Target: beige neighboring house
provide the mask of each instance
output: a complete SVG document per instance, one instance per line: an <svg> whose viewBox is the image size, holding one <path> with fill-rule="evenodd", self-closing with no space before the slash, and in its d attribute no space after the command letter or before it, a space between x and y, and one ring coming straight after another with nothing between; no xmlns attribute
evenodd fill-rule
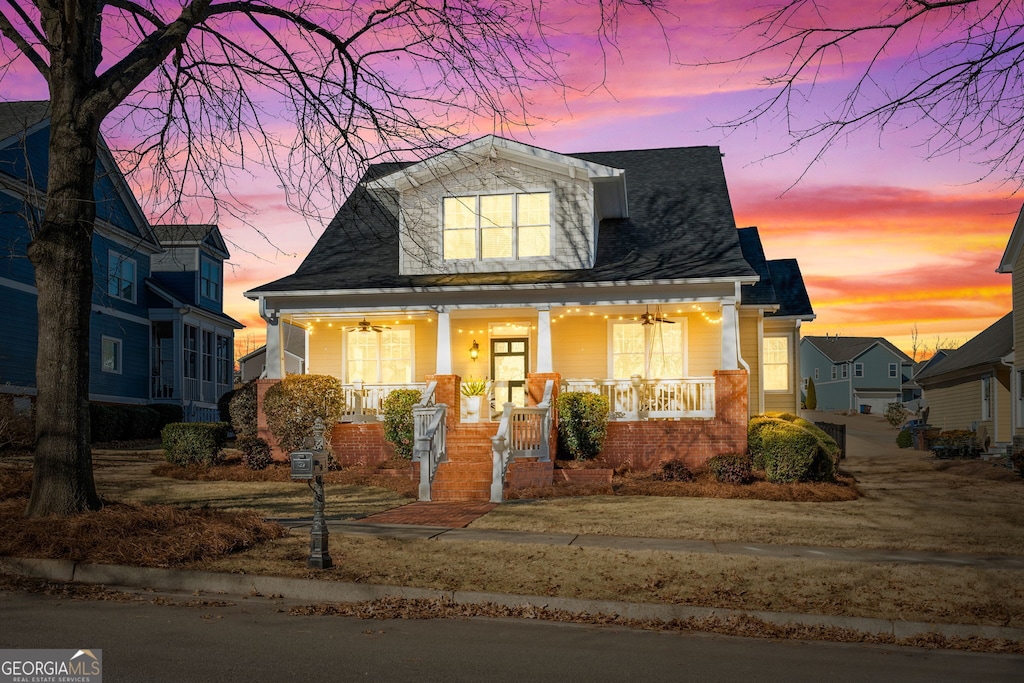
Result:
<svg viewBox="0 0 1024 683"><path fill-rule="evenodd" d="M1023 205L1013 228L997 272L1012 274L1012 302L1013 316L1011 349L1024 348L1024 207ZM1012 368L1010 388L1012 407L1011 411L1012 429L1014 435L1024 438L1024 353L1018 355L1012 352L1007 361Z"/></svg>
<svg viewBox="0 0 1024 683"><path fill-rule="evenodd" d="M491 135L420 162L373 164L295 273L249 291L267 325L266 384L287 373L286 340L298 329L304 337L303 371L337 376L345 387L348 409L331 433L342 461L373 462L387 457L378 421L382 399L395 389L409 387L426 392L422 407L439 406L448 432L432 498L474 499L495 483L488 468L474 492L457 486L492 447L492 437L503 435L508 409L525 420L537 404L551 405L558 392L583 391L605 395L614 413L603 457L609 462L645 468L675 456L697 465L716 454L746 450L746 418L765 409L798 411L800 399L799 330L814 315L795 259L767 260L757 229L736 227L719 148L703 147L563 154ZM460 391L471 378L489 381L480 411ZM510 427L509 443L519 438Z"/></svg>

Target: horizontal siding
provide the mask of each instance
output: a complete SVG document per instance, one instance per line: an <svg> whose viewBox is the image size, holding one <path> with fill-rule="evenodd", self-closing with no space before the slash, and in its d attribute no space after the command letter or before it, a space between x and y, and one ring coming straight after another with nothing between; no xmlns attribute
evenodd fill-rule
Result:
<svg viewBox="0 0 1024 683"><path fill-rule="evenodd" d="M149 356L150 342L150 327L108 315L93 315L90 328L90 393L117 397L139 399L148 399L149 395L148 383L150 360ZM102 336L121 340L122 364L122 372L118 374L102 371Z"/></svg>
<svg viewBox="0 0 1024 683"><path fill-rule="evenodd" d="M969 429L972 423L980 421L981 415L981 381L979 380L950 387L930 389L924 392L924 397L930 410L928 421L934 427L945 430L956 429Z"/></svg>
<svg viewBox="0 0 1024 683"><path fill-rule="evenodd" d="M765 410L772 411L799 413L802 379L799 374L799 336L796 331L795 323L791 321L774 321L766 318L764 325L764 334L776 336L783 335L788 338L789 360L789 390L784 392L774 391L765 391Z"/></svg>
<svg viewBox="0 0 1024 683"><path fill-rule="evenodd" d="M0 286L0 297L3 301L8 319L17 323L9 325L0 344L0 384L8 384L25 387L34 387L38 332L36 307L38 298L32 294Z"/></svg>
<svg viewBox="0 0 1024 683"><path fill-rule="evenodd" d="M769 409L761 403L760 390L760 348L758 330L758 324L760 317L760 311L755 315L740 315L740 350L741 356L749 367L749 393L748 402L750 415L757 415Z"/></svg>
<svg viewBox="0 0 1024 683"><path fill-rule="evenodd" d="M552 343L553 369L566 379L605 378L608 374L609 324L603 316L575 316L563 319L552 325Z"/></svg>

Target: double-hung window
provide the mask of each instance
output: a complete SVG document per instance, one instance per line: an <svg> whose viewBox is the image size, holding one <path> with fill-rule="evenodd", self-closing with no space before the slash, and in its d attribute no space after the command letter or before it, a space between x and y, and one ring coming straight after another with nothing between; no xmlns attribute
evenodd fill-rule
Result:
<svg viewBox="0 0 1024 683"><path fill-rule="evenodd" d="M789 338L784 336L766 336L763 341L764 369L764 391L789 391L790 364L789 343Z"/></svg>
<svg viewBox="0 0 1024 683"><path fill-rule="evenodd" d="M135 261L115 251L108 251L108 269L107 294L112 297L130 302L135 302L136 294L135 295L136 266Z"/></svg>
<svg viewBox="0 0 1024 683"><path fill-rule="evenodd" d="M345 345L346 367L346 375L349 382L358 382L392 384L403 384L412 382L413 374L413 331L411 327L400 327L376 332L351 331L347 333Z"/></svg>
<svg viewBox="0 0 1024 683"><path fill-rule="evenodd" d="M519 259L551 256L551 194L547 192L446 197L443 201L443 252L445 260L470 260Z"/></svg>
<svg viewBox="0 0 1024 683"><path fill-rule="evenodd" d="M618 379L628 379L635 375L647 378L681 378L685 376L684 361L684 324L673 325L664 323L652 325L643 325L637 322L613 323L611 334L611 366L612 377Z"/></svg>
<svg viewBox="0 0 1024 683"><path fill-rule="evenodd" d="M203 258L200 267L200 292L203 297L216 301L220 301L221 295L221 269L220 264Z"/></svg>
<svg viewBox="0 0 1024 683"><path fill-rule="evenodd" d="M221 385L230 385L232 381L232 359L231 338L217 334L216 360L217 366L217 383Z"/></svg>
<svg viewBox="0 0 1024 683"><path fill-rule="evenodd" d="M102 336L101 341L101 370L106 373L122 374L122 345L120 339Z"/></svg>

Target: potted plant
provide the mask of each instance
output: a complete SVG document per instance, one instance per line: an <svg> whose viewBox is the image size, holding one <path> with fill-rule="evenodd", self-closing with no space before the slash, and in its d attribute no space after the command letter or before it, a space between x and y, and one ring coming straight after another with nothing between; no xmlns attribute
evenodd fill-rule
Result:
<svg viewBox="0 0 1024 683"><path fill-rule="evenodd" d="M467 421L471 422L475 422L479 421L480 407L482 397L488 392L489 384L485 379L478 380L470 379L461 383L461 394L466 397L466 413Z"/></svg>

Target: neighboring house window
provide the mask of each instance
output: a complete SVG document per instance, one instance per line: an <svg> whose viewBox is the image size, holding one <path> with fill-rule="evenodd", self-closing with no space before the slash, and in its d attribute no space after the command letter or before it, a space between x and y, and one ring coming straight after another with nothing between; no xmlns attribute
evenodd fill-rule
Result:
<svg viewBox="0 0 1024 683"><path fill-rule="evenodd" d="M233 365L231 355L231 338L225 336L217 335L216 364L217 362L217 383L223 385L230 385L232 382L232 373Z"/></svg>
<svg viewBox="0 0 1024 683"><path fill-rule="evenodd" d="M763 341L763 352L764 386L765 391L789 391L790 362L789 355L789 338L784 336L766 336Z"/></svg>
<svg viewBox="0 0 1024 683"><path fill-rule="evenodd" d="M108 251L108 277L107 292L109 296L135 303L135 290L136 268L135 261L124 256L114 251Z"/></svg>
<svg viewBox="0 0 1024 683"><path fill-rule="evenodd" d="M981 415L981 420L992 420L992 378L990 377L982 379Z"/></svg>
<svg viewBox="0 0 1024 683"><path fill-rule="evenodd" d="M183 356L183 374L186 379L198 379L198 328L188 324L184 325Z"/></svg>
<svg viewBox="0 0 1024 683"><path fill-rule="evenodd" d="M831 368L831 379L836 381L837 377L837 366L833 365Z"/></svg>
<svg viewBox="0 0 1024 683"><path fill-rule="evenodd" d="M844 363L841 367L841 377L844 379L848 377L848 365Z"/></svg>
<svg viewBox="0 0 1024 683"><path fill-rule="evenodd" d="M412 328L399 328L384 330L380 333L351 331L347 333L346 344L346 353L347 377L349 382L361 382L391 384L402 384L411 382L413 375L413 341Z"/></svg>
<svg viewBox="0 0 1024 683"><path fill-rule="evenodd" d="M815 368L814 371L814 378L815 380L819 380L820 379L819 374L819 368Z"/></svg>
<svg viewBox="0 0 1024 683"><path fill-rule="evenodd" d="M898 365L895 363L890 363L888 366L888 370L889 378L896 378L898 375Z"/></svg>
<svg viewBox="0 0 1024 683"><path fill-rule="evenodd" d="M864 367L863 363L856 363L854 366L854 377L862 378L864 375Z"/></svg>
<svg viewBox="0 0 1024 683"><path fill-rule="evenodd" d="M212 331L206 330L202 330L202 380L208 382L213 380L213 351L214 335Z"/></svg>
<svg viewBox="0 0 1024 683"><path fill-rule="evenodd" d="M446 197L443 201L443 251L445 260L468 259L484 260L493 259L516 259L549 256L551 252L551 223L550 192Z"/></svg>
<svg viewBox="0 0 1024 683"><path fill-rule="evenodd" d="M122 344L120 339L103 336L101 339L101 362L102 371L107 373L122 374Z"/></svg>
<svg viewBox="0 0 1024 683"><path fill-rule="evenodd" d="M201 272L200 291L202 296L215 301L220 301L221 283L221 269L220 264L205 259L201 259Z"/></svg>
<svg viewBox="0 0 1024 683"><path fill-rule="evenodd" d="M684 331L683 325L674 325L663 323L651 325L643 325L638 322L612 323L611 344L611 369L612 377L618 379L627 379L635 375L647 378L682 378L685 374L683 363Z"/></svg>

